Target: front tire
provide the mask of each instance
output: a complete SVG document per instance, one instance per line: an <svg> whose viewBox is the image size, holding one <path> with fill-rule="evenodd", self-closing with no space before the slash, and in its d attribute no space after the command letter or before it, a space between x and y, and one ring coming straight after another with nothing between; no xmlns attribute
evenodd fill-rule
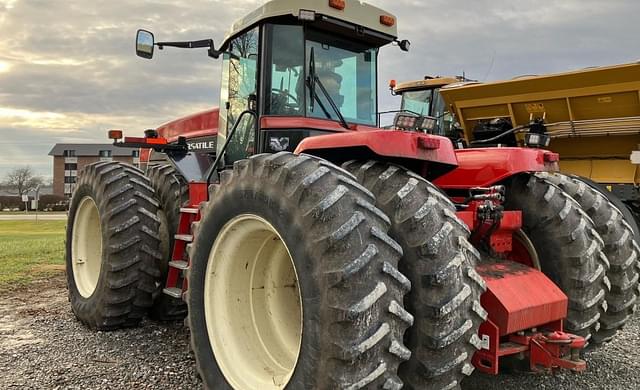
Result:
<svg viewBox="0 0 640 390"><path fill-rule="evenodd" d="M187 293L189 327L198 370L206 387L213 389L320 389L401 388L402 384L396 374L398 365L411 354L403 345L403 334L413 319L402 307L403 298L411 283L395 268L403 250L387 234L389 219L372 205L373 197L347 174L330 163L285 152L273 155L260 155L236 162L233 170L221 173L221 183L211 186L210 201L201 206L202 220L195 226L195 241L191 251L191 267L188 271L189 289Z"/></svg>
<svg viewBox="0 0 640 390"><path fill-rule="evenodd" d="M605 309L605 295L609 290L609 282L606 274L609 264L602 250L604 245L592 222L576 201L558 187L546 180L546 173L516 175L507 185L505 208L509 210L522 210L523 231L533 244L543 273L548 277L568 296L569 304L565 327L567 331L581 336L590 342L593 335L597 333L601 325L600 321Z"/></svg>
<svg viewBox="0 0 640 390"><path fill-rule="evenodd" d="M631 226L624 219L622 212L617 208L603 195L581 180L558 173L550 173L543 176L550 182L558 186L576 200L591 219L604 242L603 250L610 264L609 268L606 274L611 284L611 290L607 292L605 299L607 308L600 319L601 327L593 336L594 344L600 344L611 340L619 329L623 326L634 313L638 296L639 260L639 248L634 239L634 233Z"/></svg>
<svg viewBox="0 0 640 390"><path fill-rule="evenodd" d="M391 219L390 235L402 246L404 254L399 265L400 270L410 278L413 288L405 299L407 310L415 315L415 324L407 333L406 342L412 353L411 359L400 366L400 375L407 389L459 389L461 381L475 370L470 361L481 344L477 335L479 326L486 318L487 314L480 304L480 296L487 286L475 270L478 253L467 240L469 231L465 224L455 216L455 206L432 184L423 178L405 169L388 163L352 161L344 164L345 168L356 176L359 182L373 192L377 199L376 203Z"/></svg>
<svg viewBox="0 0 640 390"><path fill-rule="evenodd" d="M158 205L148 181L140 171L133 167L117 162L100 162L86 166L79 178L70 206L66 238L66 269L70 303L75 316L88 327L99 330L108 330L137 325L152 304L152 295L160 276L157 264L160 258L159 248L160 240L158 234L159 221L156 215Z"/></svg>

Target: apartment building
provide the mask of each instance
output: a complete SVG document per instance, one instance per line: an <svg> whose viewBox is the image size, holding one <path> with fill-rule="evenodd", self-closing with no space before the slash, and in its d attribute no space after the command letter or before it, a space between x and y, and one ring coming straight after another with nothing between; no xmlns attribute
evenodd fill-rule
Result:
<svg viewBox="0 0 640 390"><path fill-rule="evenodd" d="M130 164L134 166L139 167L140 162L139 149L123 148L115 147L111 144L56 144L48 154L53 157L53 194L63 196L70 197L75 189L78 174L85 166L98 161L118 161Z"/></svg>

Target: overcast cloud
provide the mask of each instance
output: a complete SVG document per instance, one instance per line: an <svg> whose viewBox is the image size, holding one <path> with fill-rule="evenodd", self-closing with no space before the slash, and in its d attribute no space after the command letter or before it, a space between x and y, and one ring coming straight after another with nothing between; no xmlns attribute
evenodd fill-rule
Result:
<svg viewBox="0 0 640 390"><path fill-rule="evenodd" d="M51 158L46 155L54 143L62 142L105 142L106 129L122 128L134 134L177 117L214 106L218 101L220 62L207 58L204 51L168 51L153 61L138 59L133 52L135 30L141 27L155 31L157 39L172 40L212 38L219 42L234 20L264 2L249 0L215 1L195 0L178 2L161 0L132 1L40 0L0 0L0 176L0 180L10 168L29 164L44 176L51 176ZM381 109L394 109L399 102L385 91L388 79L408 80L422 77L426 74L460 75L482 80L504 79L523 74L539 74L640 60L640 0L558 0L554 1L484 0L370 0L374 4L398 15L400 38L412 40L411 53L404 53L394 46L381 50L380 87Z"/></svg>

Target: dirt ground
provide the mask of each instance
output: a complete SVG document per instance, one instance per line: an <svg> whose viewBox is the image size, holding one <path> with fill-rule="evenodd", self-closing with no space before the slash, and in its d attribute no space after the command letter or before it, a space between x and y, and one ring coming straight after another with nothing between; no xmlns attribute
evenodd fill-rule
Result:
<svg viewBox="0 0 640 390"><path fill-rule="evenodd" d="M188 350L188 333L181 323L158 323L146 321L139 328L110 332L91 332L76 322L68 304L64 275L58 274L50 279L37 281L28 287L17 291L5 291L0 294L0 373L0 389L7 389L189 389L200 388L201 384L195 372L194 361ZM559 372L552 374L511 373L493 377L476 373L462 384L464 390L497 389L502 390L549 389L636 389L640 380L640 318L637 314L613 342L587 355L588 369L586 373Z"/></svg>

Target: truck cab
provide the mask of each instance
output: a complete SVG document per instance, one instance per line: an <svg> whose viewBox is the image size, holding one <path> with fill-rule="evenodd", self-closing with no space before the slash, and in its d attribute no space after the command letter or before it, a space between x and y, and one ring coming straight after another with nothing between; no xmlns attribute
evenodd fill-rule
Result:
<svg viewBox="0 0 640 390"><path fill-rule="evenodd" d="M454 126L454 118L441 94L440 89L448 85L461 83L465 81L465 77L456 77L426 76L423 80L404 82L397 84L395 80L390 81L390 87L392 94L401 96L401 107L395 117L393 126L397 129L405 129L415 121L410 118L416 118L415 123L424 123L421 128L418 124L418 130L455 139L460 137Z"/></svg>

